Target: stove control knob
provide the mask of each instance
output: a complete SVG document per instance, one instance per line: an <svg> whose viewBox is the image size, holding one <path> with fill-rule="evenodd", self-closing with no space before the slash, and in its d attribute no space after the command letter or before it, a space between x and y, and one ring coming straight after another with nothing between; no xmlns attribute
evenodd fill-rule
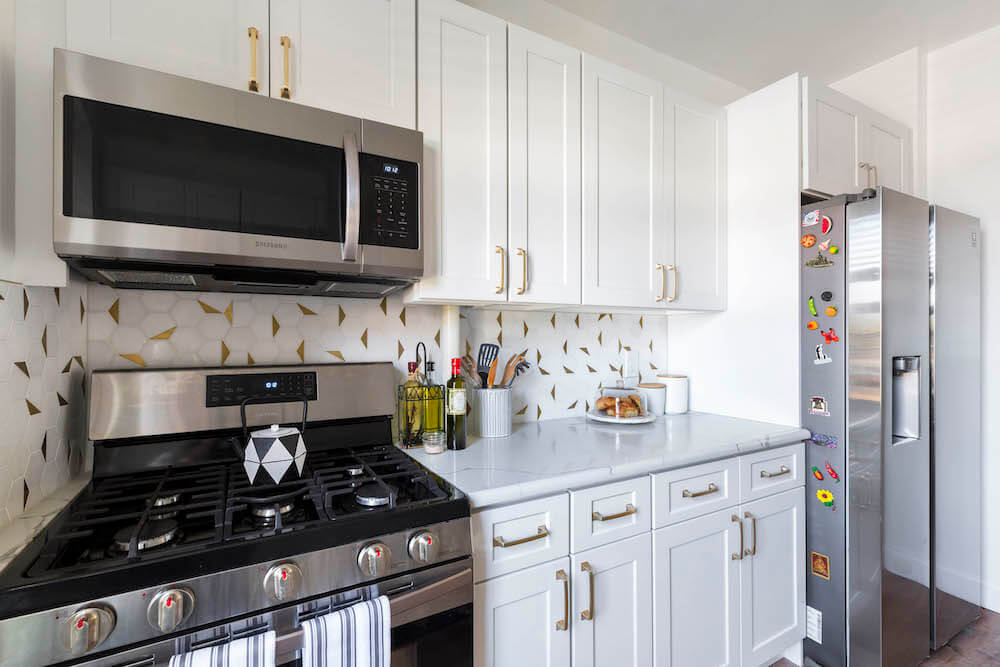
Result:
<svg viewBox="0 0 1000 667"><path fill-rule="evenodd" d="M151 599L147 607L147 620L152 627L162 633L169 633L174 631L187 620L194 611L195 603L194 593L189 588L171 588L159 592Z"/></svg>
<svg viewBox="0 0 1000 667"><path fill-rule="evenodd" d="M62 643L67 652L73 656L79 656L101 645L108 637L116 625L116 614L111 607L103 605L92 605L78 610L64 621L60 628Z"/></svg>
<svg viewBox="0 0 1000 667"><path fill-rule="evenodd" d="M373 542L363 547L360 551L357 558L358 566L362 573L370 577L377 577L386 574L389 569L391 561L391 551L383 542Z"/></svg>
<svg viewBox="0 0 1000 667"><path fill-rule="evenodd" d="M429 531L420 531L411 536L408 543L408 553L413 560L419 563L430 563L436 559L439 551L439 538Z"/></svg>
<svg viewBox="0 0 1000 667"><path fill-rule="evenodd" d="M303 575L299 566L291 562L274 565L266 572L263 582L265 590L271 599L278 602L294 599L302 587Z"/></svg>

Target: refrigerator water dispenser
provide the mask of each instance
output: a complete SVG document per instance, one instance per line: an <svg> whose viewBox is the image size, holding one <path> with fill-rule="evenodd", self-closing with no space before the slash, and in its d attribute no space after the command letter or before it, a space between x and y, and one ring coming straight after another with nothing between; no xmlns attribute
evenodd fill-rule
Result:
<svg viewBox="0 0 1000 667"><path fill-rule="evenodd" d="M920 356L900 356L893 357L892 374L892 440L894 445L909 440L920 438Z"/></svg>

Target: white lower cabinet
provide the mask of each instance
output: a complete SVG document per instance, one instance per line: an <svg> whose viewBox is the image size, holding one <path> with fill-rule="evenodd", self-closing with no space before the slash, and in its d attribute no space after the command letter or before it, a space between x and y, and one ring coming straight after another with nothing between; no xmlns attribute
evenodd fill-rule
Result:
<svg viewBox="0 0 1000 667"><path fill-rule="evenodd" d="M570 561L564 557L559 559L476 584L474 588L474 664L478 667L568 667L570 663Z"/></svg>
<svg viewBox="0 0 1000 667"><path fill-rule="evenodd" d="M651 535L647 533L572 555L572 662L575 667L640 667L652 665L652 619L650 613L652 601Z"/></svg>

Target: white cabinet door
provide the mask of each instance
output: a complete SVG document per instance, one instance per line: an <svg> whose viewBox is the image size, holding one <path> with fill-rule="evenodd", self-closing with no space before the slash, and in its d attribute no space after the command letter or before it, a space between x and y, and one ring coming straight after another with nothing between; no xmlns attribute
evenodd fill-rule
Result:
<svg viewBox="0 0 1000 667"><path fill-rule="evenodd" d="M572 562L573 595L572 636L574 667L601 667L611 665L618 667L652 666L652 620L650 614L652 607L651 536L649 532L573 555Z"/></svg>
<svg viewBox="0 0 1000 667"><path fill-rule="evenodd" d="M742 627L741 640L743 665L757 665L777 656L789 646L805 637L805 514L803 489L799 488L742 505L739 512L746 532L746 549L750 551L741 562L741 607Z"/></svg>
<svg viewBox="0 0 1000 667"><path fill-rule="evenodd" d="M665 97L664 157L665 167L664 198L668 212L667 220L673 220L674 240L674 269L668 277L667 305L672 308L718 310L725 308L726 269L725 113L723 109L668 91Z"/></svg>
<svg viewBox="0 0 1000 667"><path fill-rule="evenodd" d="M663 168L663 86L658 82L585 54L583 60L583 237L582 300L584 305L660 308L666 304L666 266L673 263L672 230L665 222L662 204Z"/></svg>
<svg viewBox="0 0 1000 667"><path fill-rule="evenodd" d="M871 177L871 185L882 185L901 192L912 193L912 131L905 126L879 114L866 110L861 116L864 160L873 166Z"/></svg>
<svg viewBox="0 0 1000 667"><path fill-rule="evenodd" d="M249 33L251 27L257 30L256 49L257 89L263 95L268 95L268 0L172 0L168 2L131 2L123 0L73 0L66 3L66 40L68 49L170 73L245 90L250 89L253 40Z"/></svg>
<svg viewBox="0 0 1000 667"><path fill-rule="evenodd" d="M803 123L802 140L802 188L829 195L857 192L864 188L867 171L858 165L865 160L862 156L862 124L859 114L863 107L856 101L838 92L804 78L802 84Z"/></svg>
<svg viewBox="0 0 1000 667"><path fill-rule="evenodd" d="M479 667L569 667L570 663L569 572L569 559L564 557L559 559L486 581L474 586L474 666Z"/></svg>
<svg viewBox="0 0 1000 667"><path fill-rule="evenodd" d="M511 24L508 28L508 136L509 240L511 274L508 287L508 300L514 302L568 304L580 304L580 246L581 242L580 193L581 182L580 147L580 52L574 49Z"/></svg>
<svg viewBox="0 0 1000 667"><path fill-rule="evenodd" d="M285 48L281 41L287 38L289 79L287 99L311 106L409 128L416 127L416 0L270 0L270 53L271 97L281 97L284 86Z"/></svg>
<svg viewBox="0 0 1000 667"><path fill-rule="evenodd" d="M506 302L506 289L510 276L507 270L506 53L506 26L504 21L454 0L421 0L418 10L418 127L424 134L422 241L424 253L425 276L406 297L410 301Z"/></svg>
<svg viewBox="0 0 1000 667"><path fill-rule="evenodd" d="M657 667L686 667L690 665L733 666L740 664L740 561L736 559L740 549L740 520L735 507L657 530L653 532L654 648Z"/></svg>

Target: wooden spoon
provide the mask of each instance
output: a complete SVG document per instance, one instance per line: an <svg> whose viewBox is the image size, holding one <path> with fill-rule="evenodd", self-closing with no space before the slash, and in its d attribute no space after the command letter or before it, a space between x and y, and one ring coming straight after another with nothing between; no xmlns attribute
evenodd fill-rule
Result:
<svg viewBox="0 0 1000 667"><path fill-rule="evenodd" d="M498 360L495 357L490 365L487 378L487 388L493 388L496 375L497 365Z"/></svg>

